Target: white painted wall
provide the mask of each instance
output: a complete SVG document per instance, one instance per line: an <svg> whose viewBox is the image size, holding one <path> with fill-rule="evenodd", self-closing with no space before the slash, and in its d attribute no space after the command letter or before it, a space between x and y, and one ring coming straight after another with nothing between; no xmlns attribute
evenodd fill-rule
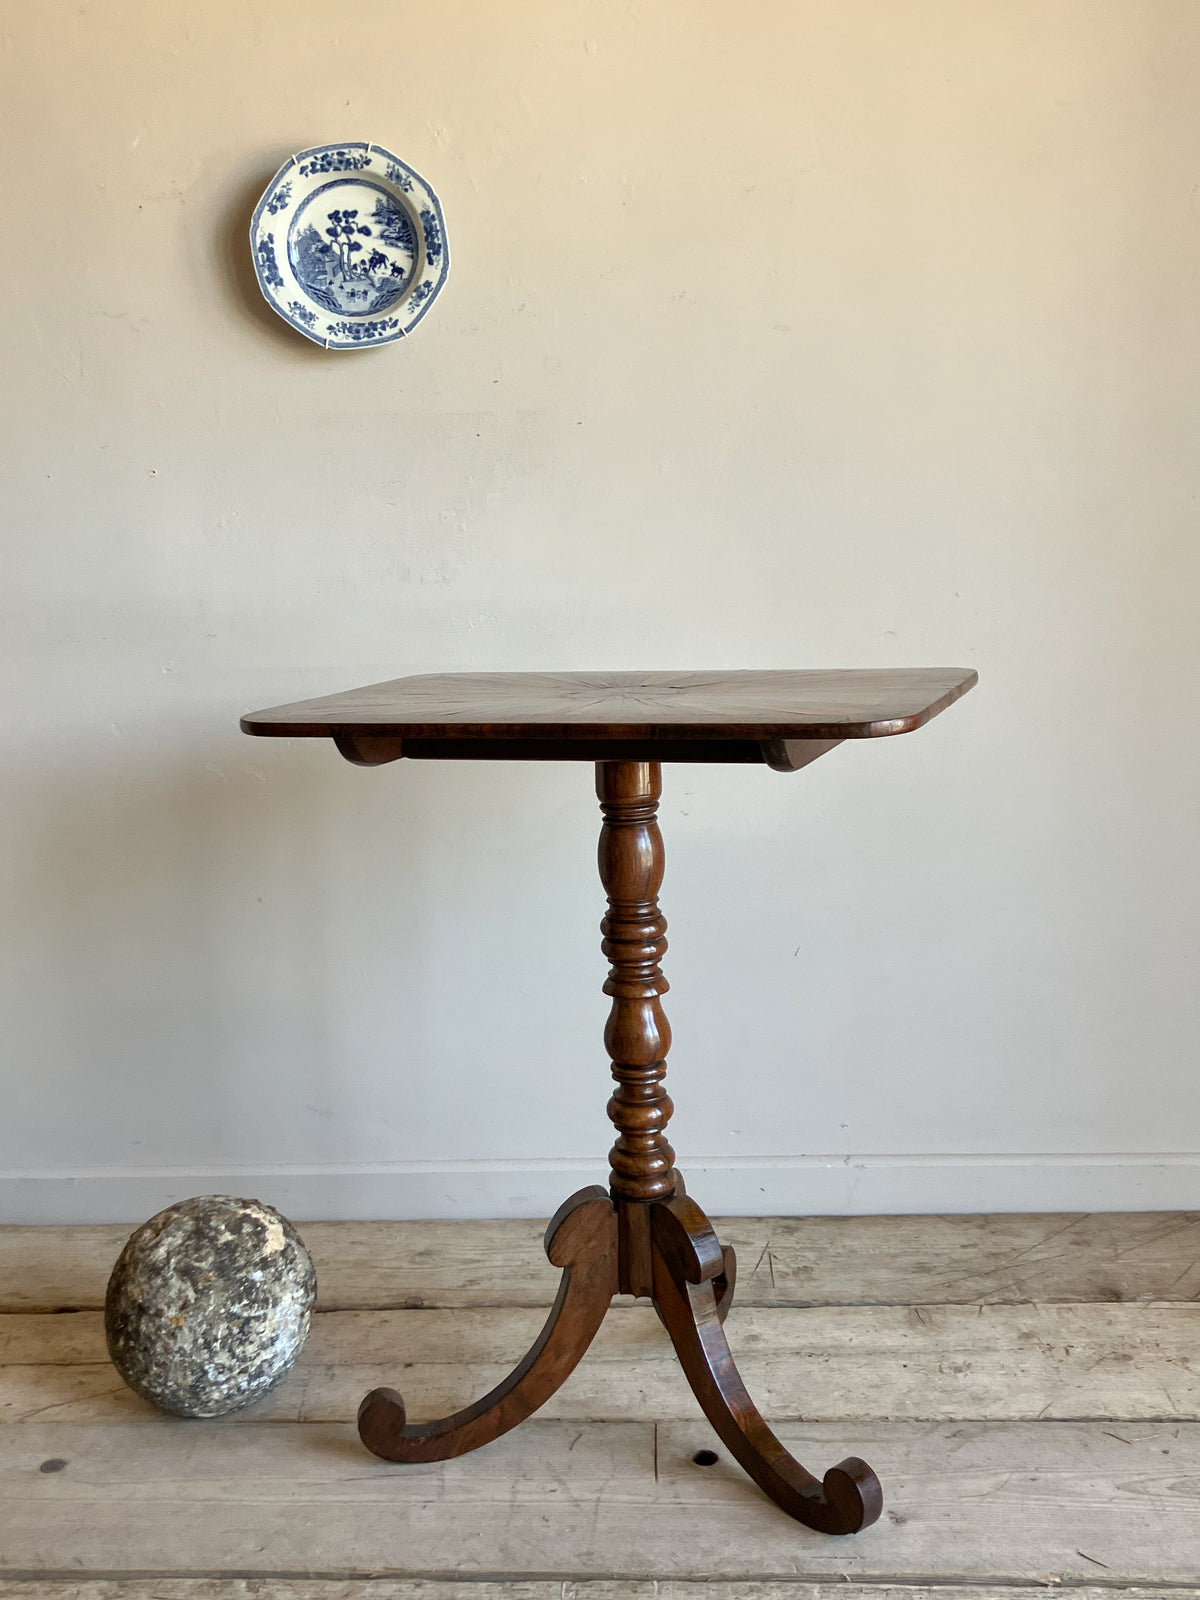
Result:
<svg viewBox="0 0 1200 1600"><path fill-rule="evenodd" d="M428 670L976 664L982 687L918 735L840 751L795 778L741 768L668 770L665 810L676 1146L709 1208L748 1211L1168 1206L1200 1203L1197 1037L1196 464L1200 7L1192 0L445 0L440 4L295 0L12 0L3 24L3 757L3 1215L10 1220L135 1219L188 1192L249 1191L304 1215L547 1213L570 1186L602 1177L608 1140L591 769L403 764L363 773L321 743L249 742L236 728L242 710ZM293 149L340 137L379 140L413 162L444 200L454 265L448 290L411 343L328 357L278 323L256 297L244 232L263 183Z"/></svg>

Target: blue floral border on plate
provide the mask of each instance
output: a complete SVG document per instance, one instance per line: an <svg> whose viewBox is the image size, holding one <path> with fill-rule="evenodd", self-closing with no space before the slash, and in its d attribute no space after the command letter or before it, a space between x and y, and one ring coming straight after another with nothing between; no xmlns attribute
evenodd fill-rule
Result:
<svg viewBox="0 0 1200 1600"><path fill-rule="evenodd" d="M378 143L362 141L341 141L305 149L293 155L273 176L254 210L249 231L255 272L263 297L282 320L327 351L372 348L405 338L425 316L447 279L450 262L443 211L437 193L415 169ZM343 337L320 336L314 325L326 314L305 306L283 243L281 267L273 228L263 227L290 204L293 172L305 177L328 173L365 171L377 155L384 164L383 176L408 196L419 186L421 205L413 205L423 231L427 263L437 263L435 278L424 277L403 300L398 315L330 320L327 328ZM406 320L404 313L415 308L415 314Z"/></svg>

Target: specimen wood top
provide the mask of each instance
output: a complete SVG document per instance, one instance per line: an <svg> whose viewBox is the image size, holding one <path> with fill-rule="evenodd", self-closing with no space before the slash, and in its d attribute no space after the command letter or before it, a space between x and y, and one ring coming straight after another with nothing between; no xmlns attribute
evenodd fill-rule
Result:
<svg viewBox="0 0 1200 1600"><path fill-rule="evenodd" d="M316 737L350 733L418 740L633 741L824 740L889 736L917 729L970 689L978 679L973 669L955 668L619 672L450 673L417 675L247 714L240 725L250 735Z"/></svg>

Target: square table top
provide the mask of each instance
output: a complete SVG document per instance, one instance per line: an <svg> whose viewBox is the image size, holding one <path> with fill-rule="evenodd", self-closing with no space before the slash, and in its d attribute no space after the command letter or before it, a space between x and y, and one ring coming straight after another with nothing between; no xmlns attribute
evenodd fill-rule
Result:
<svg viewBox="0 0 1200 1600"><path fill-rule="evenodd" d="M895 735L917 729L973 687L978 675L968 668L900 668L892 669L774 670L663 672L550 672L421 674L247 714L240 724L246 733L265 736L334 738L343 754L375 764L364 751L384 761L404 755L472 758L769 760L764 747L782 741L837 741Z"/></svg>

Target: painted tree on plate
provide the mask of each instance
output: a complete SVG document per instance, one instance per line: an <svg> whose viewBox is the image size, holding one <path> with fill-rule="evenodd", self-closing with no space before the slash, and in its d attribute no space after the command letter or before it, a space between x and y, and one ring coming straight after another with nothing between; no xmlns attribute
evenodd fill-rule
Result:
<svg viewBox="0 0 1200 1600"><path fill-rule="evenodd" d="M356 208L329 211L327 220L332 225L325 229L326 235L333 240L333 247L338 253L341 272L344 279L350 279L353 268L353 255L364 249L356 235L370 236L372 230L367 225L357 223L358 212Z"/></svg>

